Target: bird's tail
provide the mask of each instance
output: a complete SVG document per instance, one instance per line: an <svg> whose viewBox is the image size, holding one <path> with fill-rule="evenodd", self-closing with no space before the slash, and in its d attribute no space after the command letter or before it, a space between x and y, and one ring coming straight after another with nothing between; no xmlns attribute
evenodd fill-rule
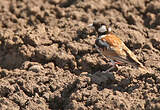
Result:
<svg viewBox="0 0 160 110"><path fill-rule="evenodd" d="M141 66L140 64L138 68L142 73L146 74L144 73L150 73L150 71L145 67L141 64Z"/></svg>
<svg viewBox="0 0 160 110"><path fill-rule="evenodd" d="M138 61L138 60L134 54L125 46L126 47L124 47L126 51L127 49L126 53L129 55L127 55L128 57L128 61L129 59L132 63L134 67L135 65L141 72L146 73L150 73L149 70L146 69L146 67L144 67L142 63Z"/></svg>

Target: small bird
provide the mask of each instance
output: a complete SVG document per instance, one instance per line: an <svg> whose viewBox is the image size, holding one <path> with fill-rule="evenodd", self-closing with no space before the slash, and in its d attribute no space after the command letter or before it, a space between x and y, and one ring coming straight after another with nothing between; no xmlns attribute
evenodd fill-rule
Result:
<svg viewBox="0 0 160 110"><path fill-rule="evenodd" d="M109 27L107 28L105 24L100 22L96 22L96 21L89 25L90 26L94 27L96 31L98 34L98 36L95 42L95 46L100 53L111 60L111 63L112 67L105 71L105 73L109 72L111 70L116 67L116 64L129 64L139 69L144 72L147 71L145 67L140 63L136 57L136 55L124 44L122 40L112 33L111 32L111 27Z"/></svg>

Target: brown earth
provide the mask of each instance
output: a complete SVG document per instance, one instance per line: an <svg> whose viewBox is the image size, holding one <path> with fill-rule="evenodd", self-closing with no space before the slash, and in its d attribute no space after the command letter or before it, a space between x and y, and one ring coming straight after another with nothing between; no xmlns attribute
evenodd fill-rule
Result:
<svg viewBox="0 0 160 110"><path fill-rule="evenodd" d="M81 110L132 110L160 110L160 0L74 0L1 0L0 3L0 109L3 110L27 110ZM111 73L105 74L100 73L100 71L106 70L109 66L102 56L95 49L94 44L96 37L93 29L88 29L87 25L93 22L95 19L103 21L113 28L113 33L120 37L125 43L137 56L137 57L151 72L145 74L134 68L126 66L119 66L117 72L116 70Z"/></svg>

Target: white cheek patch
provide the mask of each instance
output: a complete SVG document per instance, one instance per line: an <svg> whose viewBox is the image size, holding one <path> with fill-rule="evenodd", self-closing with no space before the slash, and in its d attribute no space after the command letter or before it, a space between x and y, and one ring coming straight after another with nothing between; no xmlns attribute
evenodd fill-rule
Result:
<svg viewBox="0 0 160 110"><path fill-rule="evenodd" d="M107 30L105 25L103 25L97 30L102 33L107 31Z"/></svg>

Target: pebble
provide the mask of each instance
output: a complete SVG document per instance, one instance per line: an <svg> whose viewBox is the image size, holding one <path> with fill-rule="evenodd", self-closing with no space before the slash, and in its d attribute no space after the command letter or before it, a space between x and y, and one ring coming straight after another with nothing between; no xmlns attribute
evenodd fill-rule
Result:
<svg viewBox="0 0 160 110"><path fill-rule="evenodd" d="M39 65L34 65L30 67L29 70L30 71L36 72L37 73L44 69L43 66Z"/></svg>

